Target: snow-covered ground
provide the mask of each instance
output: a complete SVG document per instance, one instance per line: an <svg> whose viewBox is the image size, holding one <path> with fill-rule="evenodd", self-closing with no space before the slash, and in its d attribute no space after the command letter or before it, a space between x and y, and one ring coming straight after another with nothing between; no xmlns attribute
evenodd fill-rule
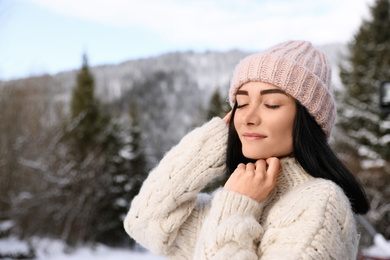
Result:
<svg viewBox="0 0 390 260"><path fill-rule="evenodd" d="M92 248L90 247L82 247L75 249L70 249L62 242L57 240L39 239L32 240L30 244L13 237L0 239L0 255L15 253L23 253L28 254L29 250L31 247L35 249L35 259L38 260L114 260L164 260L165 258L154 255L148 252L136 252L124 249L111 248L103 245L98 245ZM385 250L381 250L376 244L371 247L363 250L364 255L374 257L378 257L382 259L390 259L390 256L385 252L388 247L390 248L390 243L387 241L383 241L382 249L384 245Z"/></svg>
<svg viewBox="0 0 390 260"><path fill-rule="evenodd" d="M89 248L81 248L71 253L67 254L62 251L52 252L49 254L41 252L37 255L37 260L50 260L54 259L59 260L121 260L160 260L164 259L164 258L148 253L133 252L128 250L120 249L114 249L103 246L99 246L93 250Z"/></svg>
<svg viewBox="0 0 390 260"><path fill-rule="evenodd" d="M7 255L18 253L23 253L28 254L29 250L29 246L35 249L35 259L38 260L112 260L162 260L166 259L147 252L134 252L129 250L123 249L112 248L102 245L98 245L93 248L87 247L82 247L70 250L60 241L55 241L46 239L34 240L30 242L30 246L28 244L13 237L0 239L0 254Z"/></svg>
<svg viewBox="0 0 390 260"><path fill-rule="evenodd" d="M387 241L381 234L377 233L374 237L374 243L371 247L364 249L362 253L367 256L374 257L382 259L390 259L390 241Z"/></svg>

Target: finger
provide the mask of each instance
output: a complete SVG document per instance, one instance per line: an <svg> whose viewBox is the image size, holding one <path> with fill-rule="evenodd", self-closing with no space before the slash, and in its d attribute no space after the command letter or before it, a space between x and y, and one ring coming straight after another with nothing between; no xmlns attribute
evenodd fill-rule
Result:
<svg viewBox="0 0 390 260"><path fill-rule="evenodd" d="M234 171L233 174L241 174L245 172L246 168L245 164L241 163L240 163Z"/></svg>
<svg viewBox="0 0 390 260"><path fill-rule="evenodd" d="M237 169L245 169L246 167L244 163L240 163L237 167Z"/></svg>
<svg viewBox="0 0 390 260"><path fill-rule="evenodd" d="M246 164L246 173L250 173L254 174L255 172L255 164L251 163L247 163L249 164Z"/></svg>
<svg viewBox="0 0 390 260"><path fill-rule="evenodd" d="M232 110L228 112L230 113L227 113L223 119L227 125L228 124L229 124L231 117L232 111Z"/></svg>
<svg viewBox="0 0 390 260"><path fill-rule="evenodd" d="M272 158L268 158L266 161L268 165L267 174L268 176L275 180L279 173L281 169L280 163L278 158L274 157L270 157Z"/></svg>
<svg viewBox="0 0 390 260"><path fill-rule="evenodd" d="M254 170L255 168L255 164L251 163L247 163L246 165L246 169Z"/></svg>
<svg viewBox="0 0 390 260"><path fill-rule="evenodd" d="M267 164L265 160L260 159L258 160L257 160L255 165L256 167L256 172L260 171L262 172L266 172L267 166Z"/></svg>

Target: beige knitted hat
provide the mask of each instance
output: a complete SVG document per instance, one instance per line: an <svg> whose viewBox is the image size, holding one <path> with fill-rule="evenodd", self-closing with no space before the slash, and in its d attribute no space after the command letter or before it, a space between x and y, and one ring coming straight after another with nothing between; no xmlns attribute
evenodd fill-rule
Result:
<svg viewBox="0 0 390 260"><path fill-rule="evenodd" d="M262 82L271 84L281 89L299 101L315 119L325 133L327 138L329 138L335 122L336 114L336 108L332 93L331 82L331 68L326 56L323 52L313 47L310 42L302 41L288 41L274 46L262 52L244 58L236 67L232 80L230 90L230 105L233 107L236 101L236 94L238 89L244 84L248 82Z"/></svg>

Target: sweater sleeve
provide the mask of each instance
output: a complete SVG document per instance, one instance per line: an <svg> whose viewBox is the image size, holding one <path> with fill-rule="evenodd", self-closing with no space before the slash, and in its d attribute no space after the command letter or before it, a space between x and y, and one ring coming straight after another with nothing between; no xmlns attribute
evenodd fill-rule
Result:
<svg viewBox="0 0 390 260"><path fill-rule="evenodd" d="M257 250L263 234L263 228L259 223L258 219L263 207L263 203L259 203L251 198L229 190L221 189L214 195L210 212L204 222L194 254L194 259L215 259L213 260L238 259L253 260L258 259Z"/></svg>
<svg viewBox="0 0 390 260"><path fill-rule="evenodd" d="M129 211L124 221L124 226L127 233L144 247L159 255L178 255L180 248L181 235L185 233L180 227L184 226L187 231L192 228L188 222L192 222L195 226L199 226L197 218L201 215L201 211L207 208L205 195L200 197L201 201L196 202L199 191L209 182L216 177L225 173L225 164L227 133L227 126L221 118L214 118L209 122L186 135L179 144L171 149L160 162L158 166L151 172L143 184L139 193L133 200ZM182 254L192 255L191 251Z"/></svg>
<svg viewBox="0 0 390 260"><path fill-rule="evenodd" d="M354 216L348 200L341 188L332 182L321 179L315 179L304 184L290 193L285 195L275 209L270 211L268 218L267 230L264 234L259 249L259 257L263 260L285 259L289 260L308 259L335 259L356 260L358 249L358 238Z"/></svg>

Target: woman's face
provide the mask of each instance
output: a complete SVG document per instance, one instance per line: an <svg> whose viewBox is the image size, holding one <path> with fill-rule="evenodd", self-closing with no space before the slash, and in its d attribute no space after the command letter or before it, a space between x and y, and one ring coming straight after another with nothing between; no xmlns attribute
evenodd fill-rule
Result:
<svg viewBox="0 0 390 260"><path fill-rule="evenodd" d="M237 92L236 98L238 106L234 116L234 123L237 133L242 144L242 152L244 156L250 159L266 159L270 157L281 157L289 155L293 152L293 127L296 110L296 104L294 99L278 88L268 83L256 82L250 82L243 85Z"/></svg>

